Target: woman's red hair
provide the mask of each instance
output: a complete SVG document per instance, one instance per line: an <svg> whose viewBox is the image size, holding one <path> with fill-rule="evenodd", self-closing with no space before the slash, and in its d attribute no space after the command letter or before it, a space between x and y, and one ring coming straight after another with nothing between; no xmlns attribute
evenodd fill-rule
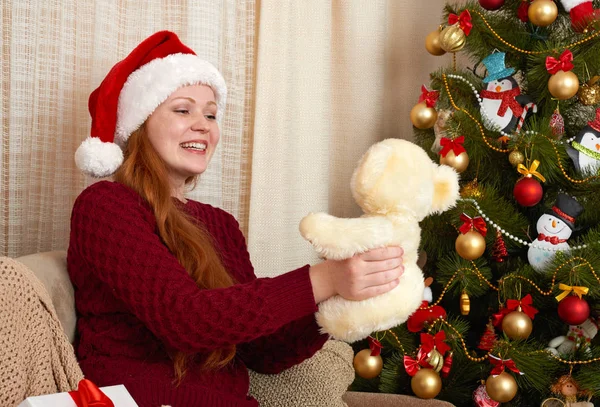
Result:
<svg viewBox="0 0 600 407"><path fill-rule="evenodd" d="M114 179L136 191L150 204L155 216L159 233L164 243L201 289L211 289L232 286L234 281L224 267L210 235L203 226L177 207L172 196L166 165L152 146L147 136L145 126L143 125L129 137L124 154L124 162L115 174ZM235 357L236 347L234 345L226 348L214 350L203 356L203 368L207 370L215 370L225 366ZM176 380L179 384L186 373L188 358L194 356L178 351L173 356ZM197 177L191 177L186 180L186 184L194 183Z"/></svg>

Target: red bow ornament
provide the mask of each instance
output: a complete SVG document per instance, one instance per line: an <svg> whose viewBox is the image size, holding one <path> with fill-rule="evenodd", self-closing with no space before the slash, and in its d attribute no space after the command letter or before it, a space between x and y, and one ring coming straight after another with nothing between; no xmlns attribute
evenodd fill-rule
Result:
<svg viewBox="0 0 600 407"><path fill-rule="evenodd" d="M421 94L418 102L420 103L424 101L426 102L427 107L432 108L435 106L439 97L440 92L435 90L430 91L424 86L426 85L422 85L421 90Z"/></svg>
<svg viewBox="0 0 600 407"><path fill-rule="evenodd" d="M515 362L511 359L506 359L504 360L490 354L488 360L489 358L490 363L494 366L491 372L491 374L495 377L501 374L506 369L510 370L521 375L525 374L520 371L516 366Z"/></svg>
<svg viewBox="0 0 600 407"><path fill-rule="evenodd" d="M442 150L440 152L440 156L445 157L452 150L456 156L466 151L463 145L465 138L464 136L459 136L458 138L452 139L444 137L440 138L440 145L442 146Z"/></svg>
<svg viewBox="0 0 600 407"><path fill-rule="evenodd" d="M371 351L371 356L379 356L383 347L380 342L376 339L370 336L368 337L369 347Z"/></svg>
<svg viewBox="0 0 600 407"><path fill-rule="evenodd" d="M409 356L405 355L403 359L403 363L406 371L408 375L413 376L419 371L421 367L430 368L432 367L426 362L427 357L427 353L420 349L417 355L416 360Z"/></svg>
<svg viewBox="0 0 600 407"><path fill-rule="evenodd" d="M427 354L435 349L443 356L446 352L450 350L450 347L444 342L446 338L445 331L441 330L434 336L427 333L420 333L421 345L421 349Z"/></svg>
<svg viewBox="0 0 600 407"><path fill-rule="evenodd" d="M451 13L448 18L448 24L451 25L458 23L460 28L462 29L466 36L468 36L473 26L472 23L472 19L470 14L468 10L464 10L460 15L458 15Z"/></svg>
<svg viewBox="0 0 600 407"><path fill-rule="evenodd" d="M69 392L69 394L78 407L114 407L114 403L92 382L86 379L82 379L78 384L78 390Z"/></svg>
<svg viewBox="0 0 600 407"><path fill-rule="evenodd" d="M466 234L473 229L477 230L481 235L485 237L487 233L487 227L485 222L481 216L478 216L474 218L470 217L463 212L460 216L460 220L463 221L463 225L458 229L462 234Z"/></svg>
<svg viewBox="0 0 600 407"><path fill-rule="evenodd" d="M522 312L524 312L529 318L533 319L538 312L539 311L532 306L532 298L530 294L528 294L520 300L515 300L509 299L507 302L507 313L517 310L520 306Z"/></svg>
<svg viewBox="0 0 600 407"><path fill-rule="evenodd" d="M569 71L575 67L572 63L573 59L573 55L571 51L567 49L562 53L558 59L551 56L547 56L545 63L547 71L551 74L555 74L561 70L565 72Z"/></svg>

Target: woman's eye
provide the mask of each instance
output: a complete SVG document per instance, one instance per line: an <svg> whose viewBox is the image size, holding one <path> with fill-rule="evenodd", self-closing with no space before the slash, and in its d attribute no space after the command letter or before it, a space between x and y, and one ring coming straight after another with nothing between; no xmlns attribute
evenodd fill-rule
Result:
<svg viewBox="0 0 600 407"><path fill-rule="evenodd" d="M206 118L210 120L216 120L216 116L214 115L212 115L208 114L210 115L205 115Z"/></svg>
<svg viewBox="0 0 600 407"><path fill-rule="evenodd" d="M189 110L185 109L176 109L175 112L177 113L184 114L188 114L189 112Z"/></svg>

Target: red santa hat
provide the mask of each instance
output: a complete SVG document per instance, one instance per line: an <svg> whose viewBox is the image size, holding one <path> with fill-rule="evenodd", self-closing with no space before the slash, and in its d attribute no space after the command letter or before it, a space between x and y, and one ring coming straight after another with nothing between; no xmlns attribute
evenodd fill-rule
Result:
<svg viewBox="0 0 600 407"><path fill-rule="evenodd" d="M174 33L167 31L161 31L151 36L138 45L128 56L113 67L97 89L92 92L89 98L89 109L92 120L90 136L80 145L75 154L76 165L86 174L96 177L107 177L114 173L123 162L123 150L131 133L138 129L161 103L172 93L182 86L201 84L210 86L215 94L215 100L217 104L217 120L221 121L225 108L227 89L224 79L220 73L213 65L197 56L191 49L184 45Z"/></svg>
<svg viewBox="0 0 600 407"><path fill-rule="evenodd" d="M590 28L593 29L593 22L600 20L600 10L593 8L593 0L560 0L566 11L570 13L571 23L574 30L580 32Z"/></svg>

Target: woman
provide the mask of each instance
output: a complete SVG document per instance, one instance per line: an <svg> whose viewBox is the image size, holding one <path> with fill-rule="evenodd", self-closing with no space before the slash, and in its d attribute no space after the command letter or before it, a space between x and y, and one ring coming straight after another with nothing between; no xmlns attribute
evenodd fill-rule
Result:
<svg viewBox="0 0 600 407"><path fill-rule="evenodd" d="M174 33L158 32L141 43L124 60L115 65L99 87L90 96L89 106L92 119L91 135L77 151L76 163L84 172L101 178L113 174L116 182L100 181L83 191L74 204L67 266L74 286L78 321L77 355L85 375L100 386L124 384L140 406L257 406L257 402L249 396L247 367L264 373L277 373L313 355L328 338L319 333L313 314L318 303L334 295L360 300L394 289L402 272L400 248L380 248L345 261L327 261L311 266L307 265L274 278L256 278L247 252L245 240L234 217L222 210L184 198L184 189L206 170L219 140L218 122L224 113L227 86L219 72L181 43Z"/></svg>

